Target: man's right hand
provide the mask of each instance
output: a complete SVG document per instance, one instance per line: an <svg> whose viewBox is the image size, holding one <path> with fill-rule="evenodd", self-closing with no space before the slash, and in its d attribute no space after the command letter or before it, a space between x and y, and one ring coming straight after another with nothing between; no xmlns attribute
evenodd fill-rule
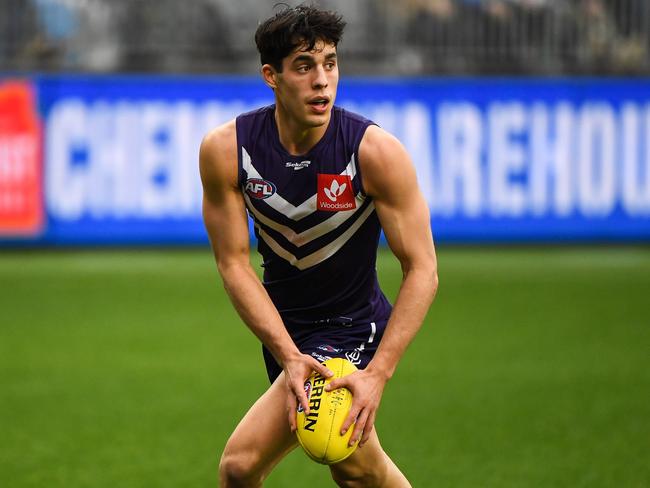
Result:
<svg viewBox="0 0 650 488"><path fill-rule="evenodd" d="M326 378L333 376L333 372L326 367L311 356L303 354L298 354L284 361L283 367L287 389L287 407L289 424L292 432L296 432L296 412L299 403L307 416L309 413L309 402L304 389L305 380L311 375L312 371L316 371Z"/></svg>

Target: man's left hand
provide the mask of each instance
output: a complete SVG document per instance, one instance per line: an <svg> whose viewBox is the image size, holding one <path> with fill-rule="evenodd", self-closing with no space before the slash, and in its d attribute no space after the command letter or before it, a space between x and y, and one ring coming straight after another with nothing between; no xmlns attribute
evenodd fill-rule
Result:
<svg viewBox="0 0 650 488"><path fill-rule="evenodd" d="M353 445L360 437L359 447L363 446L368 440L374 426L377 411L379 407L386 382L386 378L370 369L356 371L345 377L332 380L326 387L325 391L332 391L341 388L346 388L352 392L353 402L349 413L342 425L341 435L345 434L352 424L356 421L349 445Z"/></svg>

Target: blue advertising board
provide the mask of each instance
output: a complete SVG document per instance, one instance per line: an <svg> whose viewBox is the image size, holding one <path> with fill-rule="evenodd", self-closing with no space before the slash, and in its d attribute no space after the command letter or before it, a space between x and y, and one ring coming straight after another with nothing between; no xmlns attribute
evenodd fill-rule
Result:
<svg viewBox="0 0 650 488"><path fill-rule="evenodd" d="M372 119L401 139L414 161L420 184L431 210L433 231L438 240L463 242L582 241L650 241L650 80L548 79L467 79L348 79L340 84L337 103ZM200 139L211 128L253 108L272 102L272 93L258 78L106 77L41 76L31 80L37 94L39 115L42 124L43 198L45 225L33 241L51 244L132 244L203 243L207 241L201 218L201 189L197 164ZM4 152L0 146L0 169Z"/></svg>

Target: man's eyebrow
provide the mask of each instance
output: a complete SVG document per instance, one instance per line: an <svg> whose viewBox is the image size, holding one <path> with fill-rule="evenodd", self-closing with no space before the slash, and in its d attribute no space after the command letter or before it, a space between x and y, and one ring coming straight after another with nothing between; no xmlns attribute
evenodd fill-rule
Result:
<svg viewBox="0 0 650 488"><path fill-rule="evenodd" d="M306 54L302 54L297 56L293 59L292 63L307 62L313 62L314 58L312 55Z"/></svg>
<svg viewBox="0 0 650 488"><path fill-rule="evenodd" d="M315 58L314 57L313 55L307 54L302 54L297 56L293 59L292 63L309 62L313 62ZM334 59L337 57L337 53L333 52L331 52L325 56L325 59L328 60Z"/></svg>

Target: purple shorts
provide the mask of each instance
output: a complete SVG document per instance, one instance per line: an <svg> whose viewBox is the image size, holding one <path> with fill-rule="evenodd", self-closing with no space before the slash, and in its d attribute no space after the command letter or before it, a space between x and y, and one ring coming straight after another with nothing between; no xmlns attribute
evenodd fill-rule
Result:
<svg viewBox="0 0 650 488"><path fill-rule="evenodd" d="M387 320L361 323L349 324L344 320L329 320L308 327L304 325L296 326L287 325L287 330L300 351L304 354L309 354L321 362L336 357L348 359L359 369L364 369L373 357L385 330ZM263 354L268 376L271 383L278 377L282 369L267 348L263 345Z"/></svg>

